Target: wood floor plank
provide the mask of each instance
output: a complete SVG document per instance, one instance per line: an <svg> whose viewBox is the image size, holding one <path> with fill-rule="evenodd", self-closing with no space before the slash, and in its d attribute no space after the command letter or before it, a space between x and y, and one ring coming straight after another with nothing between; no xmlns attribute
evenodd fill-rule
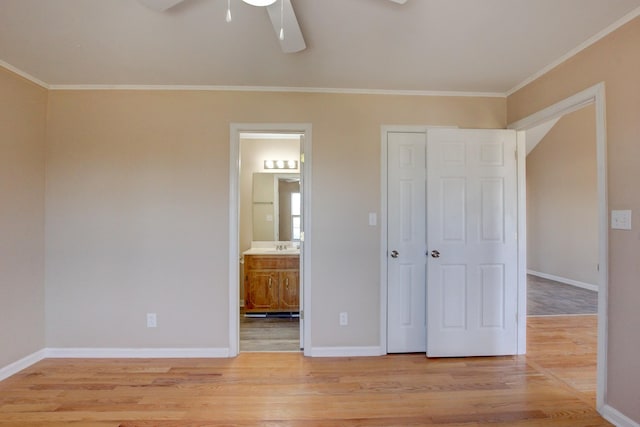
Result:
<svg viewBox="0 0 640 427"><path fill-rule="evenodd" d="M530 351L526 356L441 359L428 359L420 354L362 358L306 358L298 353L243 353L235 359L46 359L0 383L0 427L29 426L163 427L194 426L424 426L477 426L489 424L499 426L609 426L594 410L595 382L595 330L597 319L586 317L536 318L530 322L529 333Z"/></svg>

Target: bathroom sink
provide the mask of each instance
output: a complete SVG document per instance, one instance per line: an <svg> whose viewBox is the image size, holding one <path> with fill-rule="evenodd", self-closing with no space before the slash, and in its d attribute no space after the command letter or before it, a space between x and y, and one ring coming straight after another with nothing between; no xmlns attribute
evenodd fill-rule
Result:
<svg viewBox="0 0 640 427"><path fill-rule="evenodd" d="M273 250L273 253L290 254L299 254L300 252L300 250L295 248L288 248L286 249L282 249L278 250L278 249Z"/></svg>

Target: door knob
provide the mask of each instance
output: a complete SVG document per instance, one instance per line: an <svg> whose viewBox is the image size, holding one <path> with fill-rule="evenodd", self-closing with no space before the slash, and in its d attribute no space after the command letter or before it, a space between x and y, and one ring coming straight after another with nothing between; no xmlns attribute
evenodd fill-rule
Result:
<svg viewBox="0 0 640 427"><path fill-rule="evenodd" d="M394 258L398 258L399 254L400 253L396 250L393 250L391 253L391 257Z"/></svg>
<svg viewBox="0 0 640 427"><path fill-rule="evenodd" d="M439 258L440 256L440 252L437 250L432 250L431 252L431 256L434 258Z"/></svg>

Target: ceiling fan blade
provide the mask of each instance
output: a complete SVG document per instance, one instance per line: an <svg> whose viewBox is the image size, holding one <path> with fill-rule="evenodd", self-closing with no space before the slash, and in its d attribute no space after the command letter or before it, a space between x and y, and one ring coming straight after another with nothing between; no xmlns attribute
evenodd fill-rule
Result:
<svg viewBox="0 0 640 427"><path fill-rule="evenodd" d="M280 0L275 3L267 7L268 13L277 37L279 38L281 27L281 2L284 2L283 6L284 30L284 40L279 40L283 52L288 53L294 53L306 49L306 45L299 25L290 0Z"/></svg>
<svg viewBox="0 0 640 427"><path fill-rule="evenodd" d="M398 4L405 4L407 0L389 0L391 1Z"/></svg>
<svg viewBox="0 0 640 427"><path fill-rule="evenodd" d="M160 12L167 10L176 5L184 1L185 0L137 0L142 4L147 7L153 10Z"/></svg>

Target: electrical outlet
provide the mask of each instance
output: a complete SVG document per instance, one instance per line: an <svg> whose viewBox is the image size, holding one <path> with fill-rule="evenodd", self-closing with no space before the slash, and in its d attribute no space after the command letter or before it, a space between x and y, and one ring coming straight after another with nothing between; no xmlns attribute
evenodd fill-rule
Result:
<svg viewBox="0 0 640 427"><path fill-rule="evenodd" d="M149 328L153 328L157 327L157 317L156 313L147 313L147 327Z"/></svg>
<svg viewBox="0 0 640 427"><path fill-rule="evenodd" d="M611 228L614 229L627 230L631 230L631 210L611 210Z"/></svg>
<svg viewBox="0 0 640 427"><path fill-rule="evenodd" d="M348 313L346 312L341 312L339 316L339 322L340 326L347 326L348 324Z"/></svg>

